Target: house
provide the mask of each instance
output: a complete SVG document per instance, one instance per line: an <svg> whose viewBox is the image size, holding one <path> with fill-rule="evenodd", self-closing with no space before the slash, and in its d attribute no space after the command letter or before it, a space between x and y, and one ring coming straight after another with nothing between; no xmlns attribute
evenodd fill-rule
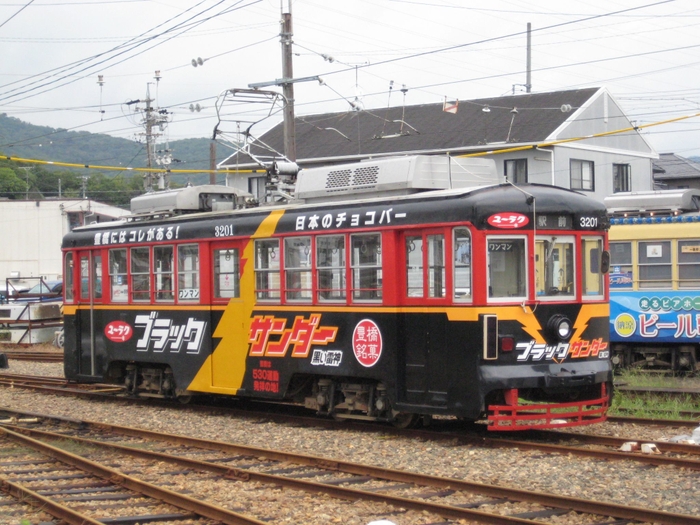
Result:
<svg viewBox="0 0 700 525"><path fill-rule="evenodd" d="M487 155L495 160L499 176L515 183L523 182L549 184L582 191L600 200L614 192L651 190L653 186L652 163L658 156L650 144L635 128L606 88L590 88L444 103L402 106L295 117L297 162L303 168L361 161L378 156L420 154L443 155ZM241 169L259 167L251 157L270 157L270 150L283 151L283 124L279 123L248 146L250 155L237 153L222 162L219 168ZM226 184L259 196L264 194L265 176L259 173L229 173Z"/></svg>
<svg viewBox="0 0 700 525"><path fill-rule="evenodd" d="M0 253L0 289L5 290L6 279L10 279L10 285L16 289L27 288L37 284L39 278L50 280L62 278L62 260L61 247L63 236L75 227L96 222L110 221L130 213L126 210L87 199L67 199L29 200L0 200L0 237L2 241L2 249Z"/></svg>
<svg viewBox="0 0 700 525"><path fill-rule="evenodd" d="M661 153L659 157L653 164L653 174L655 185L655 189L700 189L700 163L694 161L680 156L673 153Z"/></svg>

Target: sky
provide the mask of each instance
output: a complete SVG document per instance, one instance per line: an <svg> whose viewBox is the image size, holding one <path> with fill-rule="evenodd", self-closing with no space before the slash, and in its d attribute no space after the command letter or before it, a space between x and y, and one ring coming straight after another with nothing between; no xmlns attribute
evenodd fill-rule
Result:
<svg viewBox="0 0 700 525"><path fill-rule="evenodd" d="M537 0L492 0L488 3L465 0L149 0L0 0L0 45L3 51L3 67L0 71L0 112L33 124L144 141L143 110L149 95L164 125L156 129L159 142L198 137L212 137L215 127L226 137L249 126L255 137L282 120L280 105L263 96L247 96L233 89L248 89L251 84L273 82L283 77L280 37L281 12L291 12L293 29L293 69L296 116L352 110L353 105L368 109L524 94L527 58L527 23L531 24L531 91L540 92L605 86L635 124L643 125L700 113L700 3L695 0ZM700 116L645 129L641 132L658 153L672 152L685 157L700 155ZM35 147L59 137L36 137ZM273 85L260 89L281 92L281 88Z"/></svg>

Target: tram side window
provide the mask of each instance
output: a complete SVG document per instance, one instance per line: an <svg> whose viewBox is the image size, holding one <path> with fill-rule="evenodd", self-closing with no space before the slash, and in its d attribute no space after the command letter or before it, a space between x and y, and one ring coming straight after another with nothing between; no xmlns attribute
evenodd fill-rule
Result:
<svg viewBox="0 0 700 525"><path fill-rule="evenodd" d="M156 301L174 301L173 261L173 246L157 246L153 248L154 265L155 287L155 293Z"/></svg>
<svg viewBox="0 0 700 525"><path fill-rule="evenodd" d="M587 237L582 239L582 268L583 274L582 283L583 289L582 291L584 299L587 296L600 296L604 295L604 281L605 275L601 272L600 263L604 247L602 238L589 238Z"/></svg>
<svg viewBox="0 0 700 525"><path fill-rule="evenodd" d="M679 288L696 288L700 286L700 240L678 240L678 256Z"/></svg>
<svg viewBox="0 0 700 525"><path fill-rule="evenodd" d="M352 297L354 301L373 301L380 300L382 296L382 277L381 234L358 234L351 237Z"/></svg>
<svg viewBox="0 0 700 525"><path fill-rule="evenodd" d="M285 277L286 299L294 301L311 301L312 297L311 245L311 237L292 237L284 239Z"/></svg>
<svg viewBox="0 0 700 525"><path fill-rule="evenodd" d="M430 235L406 236L407 266L407 297L418 297L441 298L445 296L445 275L444 236L439 234ZM427 280L424 271L427 267ZM427 282L427 291L424 287Z"/></svg>
<svg viewBox="0 0 700 525"><path fill-rule="evenodd" d="M639 288L651 289L671 287L672 282L672 273L670 241L639 241L638 246Z"/></svg>
<svg viewBox="0 0 700 525"><path fill-rule="evenodd" d="M627 289L633 287L632 245L632 242L610 242L611 271L609 277L610 287L613 289Z"/></svg>
<svg viewBox="0 0 700 525"><path fill-rule="evenodd" d="M127 250L125 249L115 249L109 250L109 274L111 289L111 302L128 302L128 296L127 260Z"/></svg>
<svg viewBox="0 0 700 525"><path fill-rule="evenodd" d="M177 250L178 258L178 301L197 301L200 297L199 270L200 270L199 259L199 246L195 244L189 245L180 245Z"/></svg>
<svg viewBox="0 0 700 525"><path fill-rule="evenodd" d="M150 301L150 249L147 247L139 247L137 248L131 248L131 266L132 288L132 301Z"/></svg>
<svg viewBox="0 0 700 525"><path fill-rule="evenodd" d="M341 235L330 235L316 237L316 262L318 283L317 284L319 301L345 301L346 297L346 272L345 268L346 264L346 257L345 236Z"/></svg>
<svg viewBox="0 0 700 525"><path fill-rule="evenodd" d="M280 277L280 247L278 239L255 240L255 269L256 297L260 300L279 300L281 296L280 291L281 286Z"/></svg>
<svg viewBox="0 0 700 525"><path fill-rule="evenodd" d="M453 232L454 262L454 300L467 300L471 299L471 237L468 228L455 228Z"/></svg>
<svg viewBox="0 0 700 525"><path fill-rule="evenodd" d="M66 302L73 302L74 298L74 280L73 269L74 271L73 253L68 251L65 255L64 264L64 282L65 298Z"/></svg>
<svg viewBox="0 0 700 525"><path fill-rule="evenodd" d="M96 299L102 299L102 256L98 254L94 254L92 259L93 261L93 271L92 275L93 283L92 282L93 298Z"/></svg>
<svg viewBox="0 0 700 525"><path fill-rule="evenodd" d="M407 293L407 297L423 297L423 289L424 285L423 278L423 241L421 236L406 236L406 255L407 267L406 271Z"/></svg>
<svg viewBox="0 0 700 525"><path fill-rule="evenodd" d="M536 292L538 296L558 296L565 295L570 296L574 294L574 259L573 255L574 249L573 239L566 239L542 237L536 240L536 271L535 275L536 281Z"/></svg>
<svg viewBox="0 0 700 525"><path fill-rule="evenodd" d="M488 254L489 298L526 298L526 251L524 238L517 238L493 237L488 240Z"/></svg>
<svg viewBox="0 0 700 525"><path fill-rule="evenodd" d="M214 298L236 298L240 297L240 274L239 249L230 248L228 249L220 249L214 251Z"/></svg>
<svg viewBox="0 0 700 525"><path fill-rule="evenodd" d="M80 281L81 283L79 296L80 300L90 300L89 287L89 278L90 274L89 259L87 256L80 256Z"/></svg>

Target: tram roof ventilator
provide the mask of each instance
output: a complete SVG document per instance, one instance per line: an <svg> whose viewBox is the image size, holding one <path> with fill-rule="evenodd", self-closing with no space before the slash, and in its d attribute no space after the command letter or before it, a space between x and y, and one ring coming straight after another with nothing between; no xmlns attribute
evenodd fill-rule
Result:
<svg viewBox="0 0 700 525"><path fill-rule="evenodd" d="M297 177L295 197L308 203L346 200L353 197L358 198L407 195L427 191L481 187L499 184L495 163L492 159L475 158L452 158L447 156L427 155L416 155L401 157L390 157L367 160L357 163L306 169L301 170Z"/></svg>
<svg viewBox="0 0 700 525"><path fill-rule="evenodd" d="M186 213L226 211L249 207L254 200L252 195L235 188L217 185L201 185L148 193L131 199L131 210L132 214L128 219L135 220L150 218L156 216L165 216Z"/></svg>

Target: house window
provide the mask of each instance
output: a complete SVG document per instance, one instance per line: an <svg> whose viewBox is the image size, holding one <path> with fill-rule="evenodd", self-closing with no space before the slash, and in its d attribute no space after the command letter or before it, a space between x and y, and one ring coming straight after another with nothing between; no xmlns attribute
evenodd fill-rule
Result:
<svg viewBox="0 0 700 525"><path fill-rule="evenodd" d="M590 161L571 159L570 163L571 183L571 189L578 190L585 190L594 191L594 163Z"/></svg>
<svg viewBox="0 0 700 525"><path fill-rule="evenodd" d="M512 159L504 161L504 174L507 181L517 184L520 183L527 183L527 159Z"/></svg>
<svg viewBox="0 0 700 525"><path fill-rule="evenodd" d="M613 164L613 191L614 193L631 191L631 166L628 164Z"/></svg>

